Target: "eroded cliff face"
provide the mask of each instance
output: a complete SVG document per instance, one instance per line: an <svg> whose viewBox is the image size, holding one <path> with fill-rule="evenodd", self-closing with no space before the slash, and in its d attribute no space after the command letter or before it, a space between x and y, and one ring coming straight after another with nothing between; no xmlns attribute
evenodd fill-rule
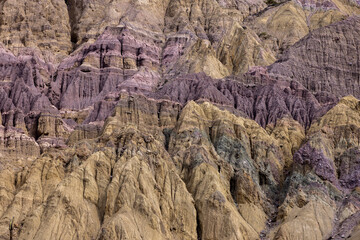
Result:
<svg viewBox="0 0 360 240"><path fill-rule="evenodd" d="M276 54L280 55L289 47L314 30L345 19L349 16L360 14L360 9L356 2L347 0L325 1L313 1L301 0L299 1L267 1L271 4L266 10L259 13L246 19L245 24L249 27L253 29L264 43L264 45L269 47ZM283 4L279 4L278 2L284 2Z"/></svg>
<svg viewBox="0 0 360 240"><path fill-rule="evenodd" d="M23 1L2 0L0 3L1 18L0 16L1 42L15 54L21 53L22 49L27 47L39 49L45 57L47 61L55 60L53 54L60 58L67 55L71 51L72 47L70 36L71 31L68 12L66 6L66 1L60 0L30 1L23 0Z"/></svg>
<svg viewBox="0 0 360 240"><path fill-rule="evenodd" d="M343 238L358 239L360 222L360 146L359 34L360 30L359 3L350 1L187 1L179 0L157 1L33 1L0 1L0 34L2 41L0 48L0 239L52 239L338 239Z"/></svg>
<svg viewBox="0 0 360 240"><path fill-rule="evenodd" d="M304 85L307 89L317 92L323 91L333 93L337 95L352 95L356 97L360 97L359 86L359 81L360 77L357 69L359 69L359 33L360 19L356 16L340 22L314 31L289 49L278 62L269 67L272 73L284 75L294 79L295 78ZM342 46L347 46L343 50ZM324 51L326 54L321 55Z"/></svg>

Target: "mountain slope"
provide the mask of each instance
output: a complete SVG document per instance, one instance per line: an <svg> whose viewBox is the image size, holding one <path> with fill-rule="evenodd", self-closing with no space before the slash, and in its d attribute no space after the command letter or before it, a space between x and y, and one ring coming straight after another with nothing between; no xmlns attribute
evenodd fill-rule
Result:
<svg viewBox="0 0 360 240"><path fill-rule="evenodd" d="M101 1L38 1L0 0L0 117L0 239L137 239L324 239L357 238L360 221L360 169L359 34L360 30L359 3L351 1L241 1L235 0Z"/></svg>

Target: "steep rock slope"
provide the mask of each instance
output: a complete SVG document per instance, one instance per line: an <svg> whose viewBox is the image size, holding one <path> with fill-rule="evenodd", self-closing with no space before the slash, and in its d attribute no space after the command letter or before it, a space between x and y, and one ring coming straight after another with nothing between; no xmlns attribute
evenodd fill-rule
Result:
<svg viewBox="0 0 360 240"><path fill-rule="evenodd" d="M336 106L310 127L305 142L294 156L294 170L290 177L290 183L288 195L281 207L279 216L284 217L284 222L275 233L280 239L297 238L301 236L324 238L331 237L335 239L348 237L359 222L359 196L358 192L359 180L359 119L359 101L352 97L345 97ZM314 228L310 220L301 225L301 219L308 219L313 215L318 229ZM310 232L304 229L313 229ZM333 226L333 231L328 230Z"/></svg>
<svg viewBox="0 0 360 240"><path fill-rule="evenodd" d="M346 0L326 1L303 1L286 1L282 4L276 3L284 1L268 1L269 7L257 14L248 17L245 22L246 25L254 30L267 47L271 49L276 54L280 54L290 46L291 46L312 31L320 27L323 27L342 20L350 16L360 13L360 6L355 2Z"/></svg>
<svg viewBox="0 0 360 240"><path fill-rule="evenodd" d="M177 239L222 239L256 239L260 236L274 236L281 239L296 238L309 239L314 236L320 238L345 234L349 235L358 222L357 216L359 200L355 190L359 184L357 177L358 135L346 135L342 128L353 128L358 126L358 109L359 101L353 98L345 98L334 108L312 125L306 138L302 126L285 119L267 131L251 120L235 116L208 103L197 104L190 101L180 113L176 105L167 105L175 114L163 110L157 115L158 100L123 93L112 117L108 118L99 137L92 140L81 141L63 151L55 150L45 153L30 166L13 175L17 180L13 183L6 178L8 198L2 205L1 231L6 240L9 222L13 217L16 225L15 233L19 239L39 239L51 237L55 239L79 238L120 239L146 237L152 239L172 238ZM312 225L312 232L293 231L293 229L305 229ZM335 135L325 135L324 131L333 131ZM287 176L288 169L292 173ZM170 135L165 134L171 129ZM319 136L324 135L319 142Z"/></svg>
<svg viewBox="0 0 360 240"><path fill-rule="evenodd" d="M293 46L274 64L270 66L270 72L287 76L298 81L311 91L316 92L324 91L333 93L339 96L352 95L356 97L360 97L360 89L359 84L360 78L358 69L360 64L359 57L359 47L360 21L359 17L351 17L351 18L317 30L315 30Z"/></svg>
<svg viewBox="0 0 360 240"><path fill-rule="evenodd" d="M158 115L151 112L151 108L140 107L137 99L123 94L113 116L108 118L101 135L97 140L80 143L62 153L57 151L43 155L33 163L27 172L21 173L22 179L14 198L2 215L3 222L2 229L4 236L7 231L7 219L14 218L19 227L18 235L20 239L38 238L67 238L76 235L87 238L96 237L108 239L139 238L146 235L153 239L169 237L183 239L195 239L198 234L202 234L203 238L239 237L246 239L255 239L267 219L263 209L270 210L266 199L260 199L259 203L242 200L241 210L246 214L253 209L261 213L260 223L252 222L250 226L238 211L231 194L246 190L239 182L234 193L230 191L230 185L235 165L238 172L241 168L236 161L243 154L248 155L249 178L253 179L254 197L265 194L258 184L257 169L263 167L261 162L253 163L268 151L277 153L277 148L263 143L260 138L271 138L265 130L251 120L239 119L229 113L221 111L209 104L198 105L191 102L184 108L177 123L168 123L167 127L176 127L168 143L169 154L166 150L162 127L157 124ZM222 150L224 139L222 121L230 121L228 126L235 129L234 135L229 137L229 141L239 141L239 149L244 148L244 152L229 155ZM231 224L211 236L214 223L210 220L217 216L220 225L227 219ZM283 162L278 162L269 174L271 181L278 181ZM211 141L218 142L219 149L215 150ZM193 128L193 121L200 121L199 127ZM246 131L245 125L251 125L254 131ZM237 140L238 134L243 135L245 139ZM24 196L31 201L24 205ZM202 232L196 232L197 223ZM223 152L226 156L221 156L216 152ZM86 230L90 224L93 231ZM208 197L213 198L213 202L208 202ZM67 224L75 224L76 228L71 227ZM204 118L198 120L198 113ZM44 173L47 180L42 181ZM197 149L202 149L199 156ZM254 139L249 143L248 137ZM212 115L212 119L204 119ZM34 187L39 183L42 187ZM210 126L213 132L208 132ZM195 207L199 213L197 217ZM17 211L24 208L22 212Z"/></svg>
<svg viewBox="0 0 360 240"><path fill-rule="evenodd" d="M70 39L70 34L71 30L69 22L68 13L65 1L59 0L32 1L20 0L13 1L9 0L2 0L0 3L1 18L0 16L0 35L3 43L7 48L11 49L13 53L17 54L24 48L28 47L40 49L45 57L47 61L52 60L57 61L53 56L54 53L60 59L68 54L72 49L72 45Z"/></svg>
<svg viewBox="0 0 360 240"><path fill-rule="evenodd" d="M359 17L349 15L359 14L358 2L336 1L292 1L288 2L223 0L113 1L8 1L0 1L0 34L3 38L0 52L0 239L63 239L325 239L356 238L359 233L360 216L359 165L359 68L358 49Z"/></svg>
<svg viewBox="0 0 360 240"><path fill-rule="evenodd" d="M182 65L179 69L173 69L174 74L186 69L192 72L200 72L205 71L214 77L223 77L235 73L247 71L248 66L261 65L267 65L275 61L274 57L263 48L260 40L252 31L243 29L241 23L244 17L260 11L267 6L261 1L223 1L219 2L210 0L193 2L184 0L158 1L79 1L70 0L66 1L32 2L3 1L0 6L3 13L0 24L4 38L4 44L16 54L25 47L31 47L40 49L47 61L58 62L74 49L83 44L91 44L102 34L106 27L126 26L148 35L163 42L160 47L164 48L165 44L171 47L173 42L180 40L183 44L179 50L188 53L177 65ZM240 50L246 55L246 59L238 59L237 54ZM218 65L220 72L211 69L214 64ZM207 63L197 62L198 58L203 58ZM179 48L172 49L168 52L177 52ZM230 50L228 44L234 45ZM240 69L238 65L245 65ZM190 62L185 62L187 58Z"/></svg>

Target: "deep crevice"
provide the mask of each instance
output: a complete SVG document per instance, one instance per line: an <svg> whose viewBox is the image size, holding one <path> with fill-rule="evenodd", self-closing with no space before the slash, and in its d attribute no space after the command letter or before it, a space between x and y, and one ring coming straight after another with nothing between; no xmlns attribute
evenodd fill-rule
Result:
<svg viewBox="0 0 360 240"><path fill-rule="evenodd" d="M202 239L202 233L201 222L199 216L198 209L196 209L196 220L197 226L196 224L197 239L200 240Z"/></svg>
<svg viewBox="0 0 360 240"><path fill-rule="evenodd" d="M214 145L214 141L212 132L213 128L213 126L210 126L209 129L209 138L210 142Z"/></svg>
<svg viewBox="0 0 360 240"><path fill-rule="evenodd" d="M165 145L164 143L166 151L169 151L170 135L171 136L172 129L166 128L164 130L163 128L163 133L165 137Z"/></svg>
<svg viewBox="0 0 360 240"><path fill-rule="evenodd" d="M75 32L76 26L76 8L76 1L74 0L65 0L65 3L67 6L69 20L70 30L70 40L72 44L72 50L73 52L76 48L79 41L79 37L76 31Z"/></svg>
<svg viewBox="0 0 360 240"><path fill-rule="evenodd" d="M160 102L158 105L157 103L157 114L158 122L158 126L161 127L161 119L160 121L161 116L161 112L162 108L161 110L162 106Z"/></svg>
<svg viewBox="0 0 360 240"><path fill-rule="evenodd" d="M237 203L236 198L236 176L232 176L234 177L231 177L230 182L230 192L234 202Z"/></svg>
<svg viewBox="0 0 360 240"><path fill-rule="evenodd" d="M259 182L260 186L267 185L268 183L267 176L261 172L257 173L259 174Z"/></svg>

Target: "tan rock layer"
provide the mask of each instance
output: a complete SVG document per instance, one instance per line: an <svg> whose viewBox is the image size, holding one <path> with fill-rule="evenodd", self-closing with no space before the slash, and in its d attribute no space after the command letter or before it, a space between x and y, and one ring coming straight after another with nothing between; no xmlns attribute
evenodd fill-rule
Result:
<svg viewBox="0 0 360 240"><path fill-rule="evenodd" d="M235 116L208 103L189 102L178 115L177 106L138 96L130 96L124 93L112 116L108 118L98 138L80 141L72 147L62 151L54 150L44 154L27 167L16 171L2 170L3 183L0 228L4 240L9 237L8 222L13 218L16 225L14 232L18 239L44 239L51 238L71 239L75 236L84 239L135 239L139 238L158 239L225 239L258 239L266 234L277 239L301 238L299 239L324 238L330 236L338 214L342 215L341 222L347 221L357 209L356 202L344 206L339 214L333 194L341 196L343 188L324 180L315 168L307 167L297 160L292 164L292 154L296 153L305 137L301 126L292 120L284 119L266 131L252 120ZM345 97L337 106L312 126L306 141L310 141L317 128L331 116L339 116L338 110L348 119L357 120L358 100ZM296 166L291 175L292 181L284 197L280 191L285 178L284 172L292 165ZM155 114L160 103L167 107L167 114L173 109L174 115ZM314 179L324 187L320 188L305 183ZM336 117L338 125L344 123L343 118ZM164 134L168 128L173 129L168 137ZM276 221L276 226L269 225L269 220ZM329 128L333 129L333 124L324 124ZM281 204L277 215L276 204Z"/></svg>

